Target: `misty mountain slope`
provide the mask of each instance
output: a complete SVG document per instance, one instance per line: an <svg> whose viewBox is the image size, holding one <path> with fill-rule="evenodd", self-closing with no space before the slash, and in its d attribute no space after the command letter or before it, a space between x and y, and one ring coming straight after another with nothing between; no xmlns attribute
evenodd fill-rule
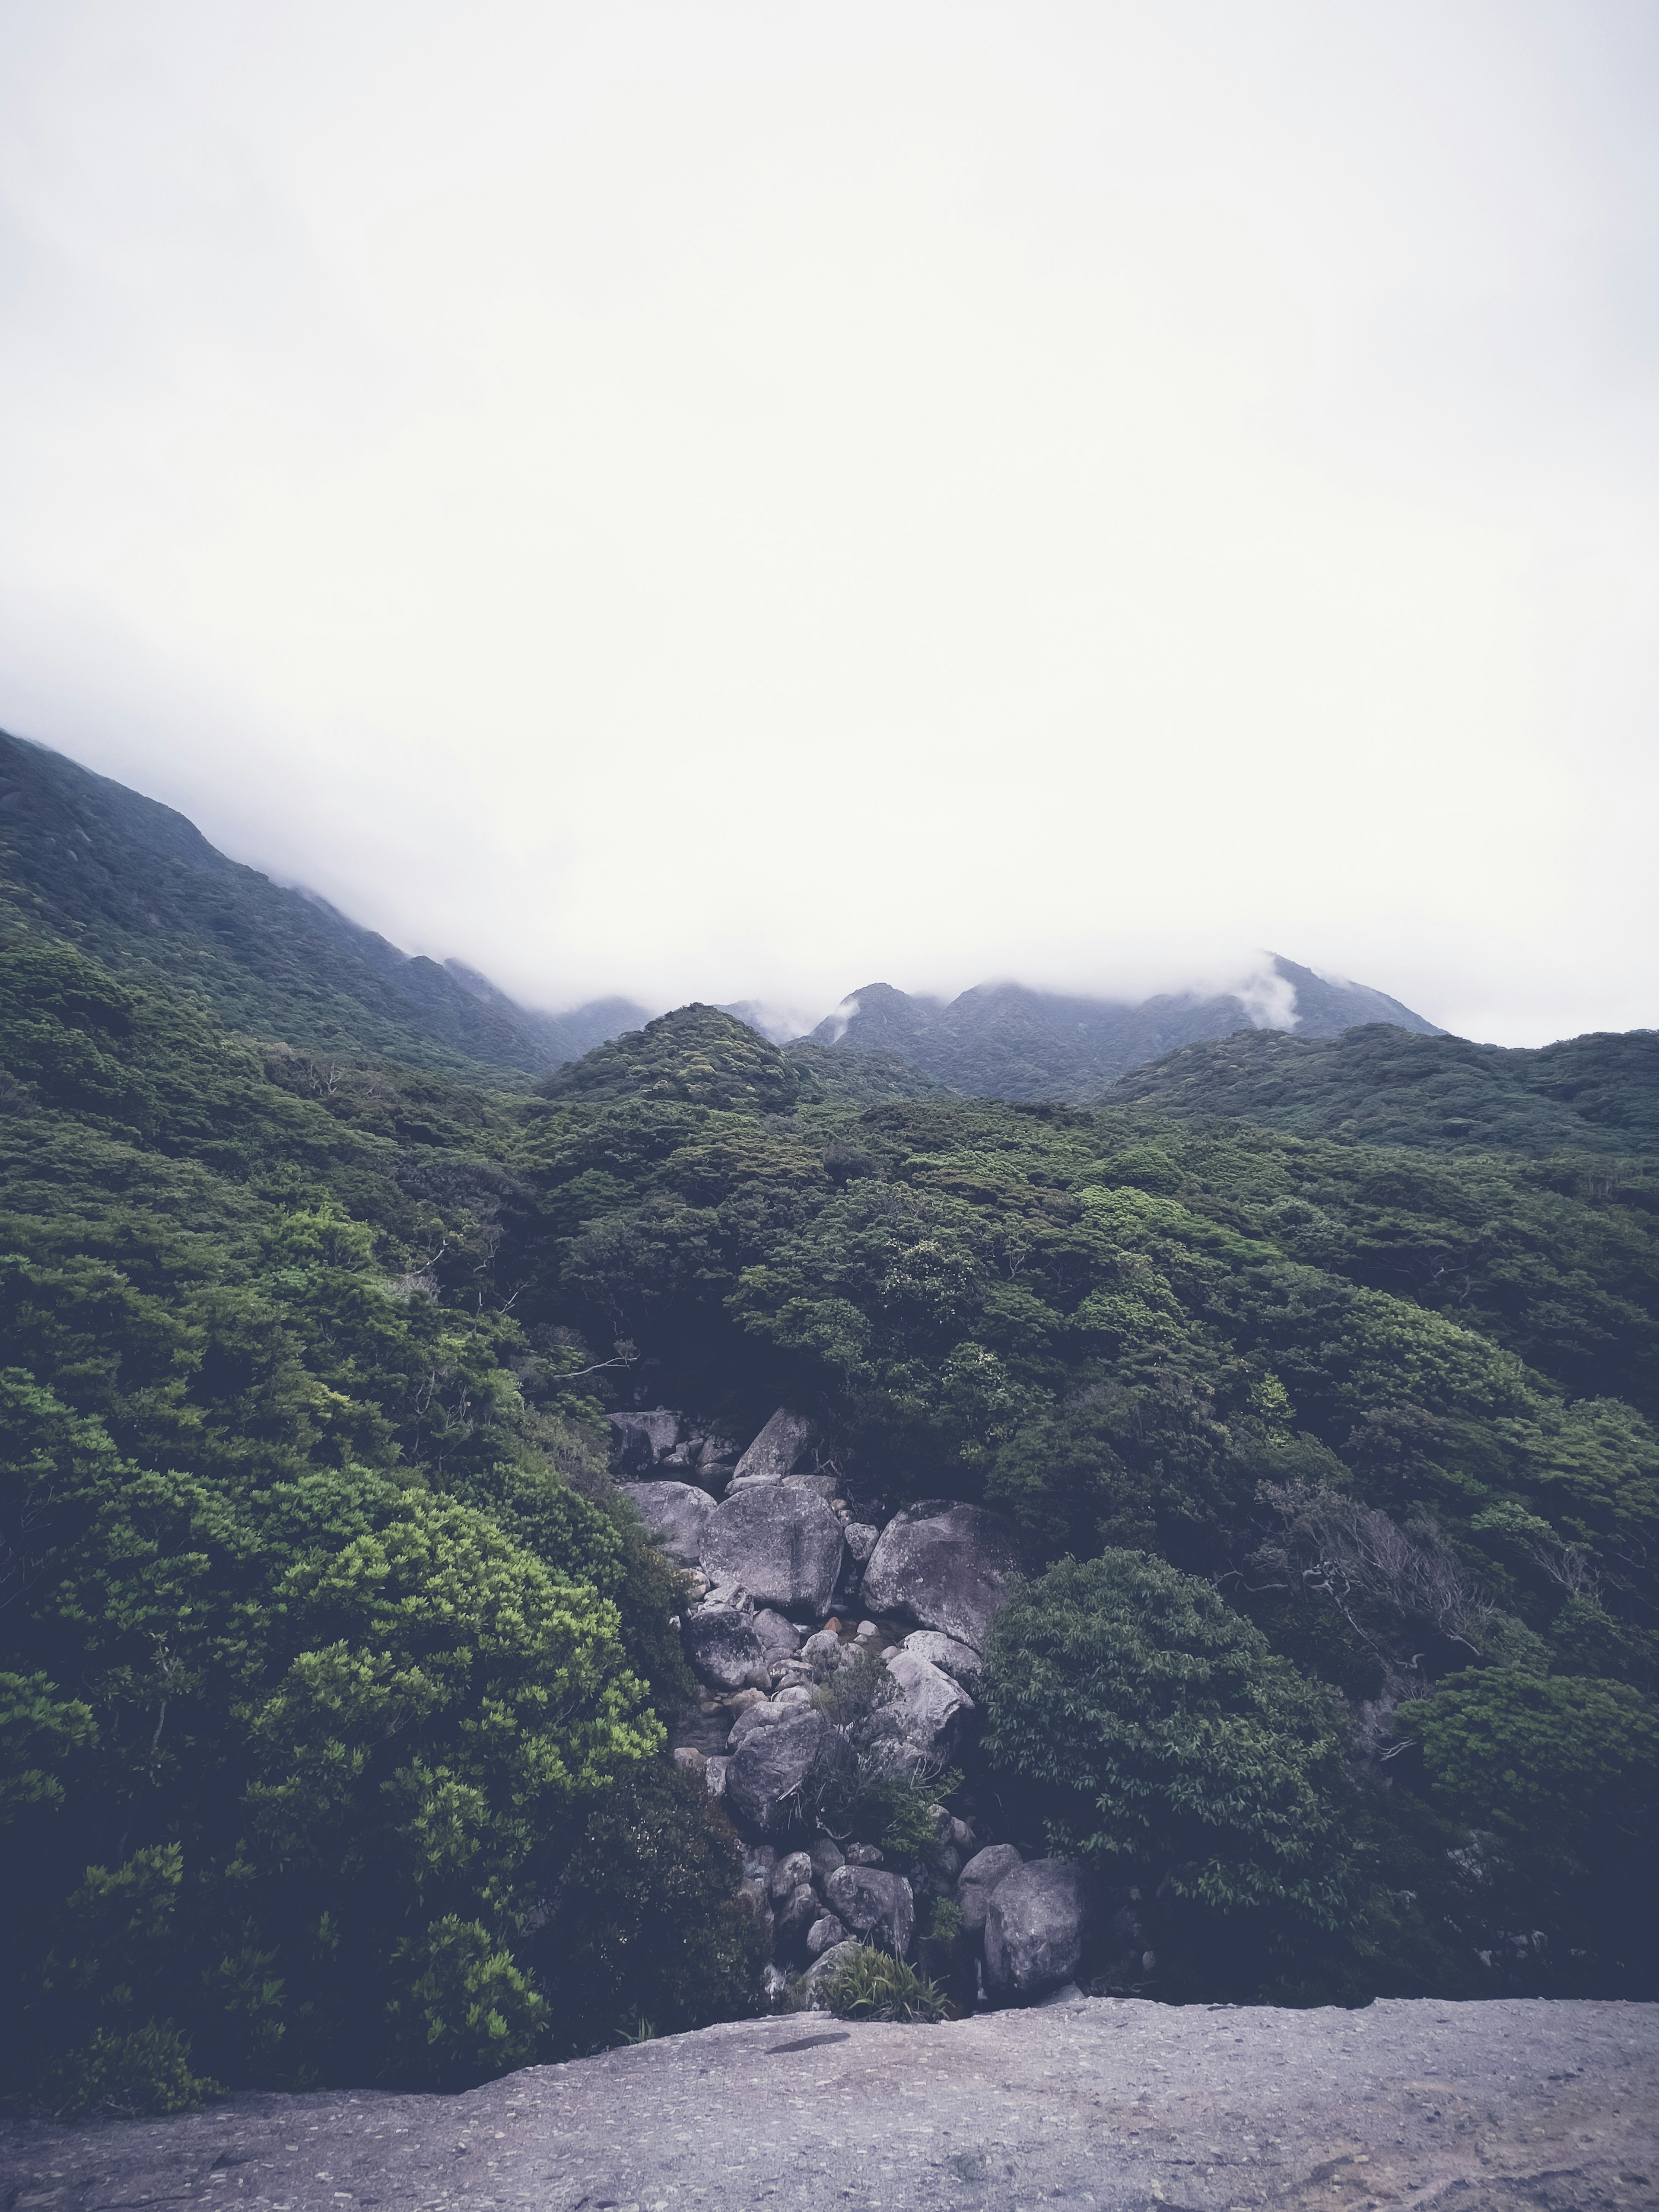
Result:
<svg viewBox="0 0 1659 2212"><path fill-rule="evenodd" d="M1299 1136L1435 1149L1580 1150L1610 1154L1659 1152L1659 1030L1589 1035L1535 1049L1500 1048L1376 1024L1324 1039L1256 1030L1186 1047L1122 1078L1106 1096L1111 1105L1144 1103L1180 1118L1210 1115L1249 1119Z"/></svg>
<svg viewBox="0 0 1659 2212"><path fill-rule="evenodd" d="M911 996L879 982L860 989L846 1003L854 1011L830 1017L811 1033L811 1042L833 1049L893 1052L963 1095L1080 1103L1094 1100L1126 1073L1182 1046L1254 1028L1252 1007L1238 994L1161 994L1136 1004L1036 991L1017 982L976 986L949 1003ZM1334 981L1276 955L1274 973L1293 992L1300 1036L1327 1037L1359 1024L1389 1021L1417 1034L1438 1035L1433 1025L1386 994L1361 985Z"/></svg>
<svg viewBox="0 0 1659 2212"><path fill-rule="evenodd" d="M941 1085L884 1052L842 1055L809 1044L779 1048L742 1019L713 1006L693 1002L599 1046L574 1064L558 1068L538 1086L542 1097L562 1103L608 1104L623 1101L673 1102L715 1109L787 1113L807 1104L872 1105L890 1100L951 1096Z"/></svg>
<svg viewBox="0 0 1659 2212"><path fill-rule="evenodd" d="M596 1042L592 1008L560 1021L524 1012L480 975L405 953L314 896L283 887L216 850L184 816L42 747L0 732L0 896L18 923L69 942L115 969L137 969L203 994L229 1028L317 1052L373 1054L476 1079L482 1069L532 1078ZM617 1001L622 1022L641 1012Z"/></svg>

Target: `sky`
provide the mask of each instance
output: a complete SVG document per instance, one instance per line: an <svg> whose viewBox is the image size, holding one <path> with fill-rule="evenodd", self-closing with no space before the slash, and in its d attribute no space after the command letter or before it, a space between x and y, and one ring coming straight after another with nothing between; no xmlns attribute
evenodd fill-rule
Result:
<svg viewBox="0 0 1659 2212"><path fill-rule="evenodd" d="M1648 0L9 0L0 14L0 723L179 808L234 857L315 890L410 950L465 958L528 1003L759 1000L812 1021L863 982L948 993L994 975L1110 995L1233 979L1262 947L1376 985L1458 1033L1510 1043L1659 1023L1659 15Z"/></svg>

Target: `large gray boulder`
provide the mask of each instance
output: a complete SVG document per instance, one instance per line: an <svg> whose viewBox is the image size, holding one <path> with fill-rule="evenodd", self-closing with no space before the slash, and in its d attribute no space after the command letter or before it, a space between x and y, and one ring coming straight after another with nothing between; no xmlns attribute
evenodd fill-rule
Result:
<svg viewBox="0 0 1659 2212"><path fill-rule="evenodd" d="M916 1630L903 1638L902 1650L933 1664L970 1692L976 1683L982 1667L981 1654L972 1647L933 1630Z"/></svg>
<svg viewBox="0 0 1659 2212"><path fill-rule="evenodd" d="M763 1834L782 1836L793 1826L812 1819L823 1793L835 1786L852 1764L853 1753L845 1739L820 1712L797 1709L780 1723L754 1727L741 1741L726 1767L723 1795L727 1809L750 1829Z"/></svg>
<svg viewBox="0 0 1659 2212"><path fill-rule="evenodd" d="M750 1685L763 1688L770 1683L770 1668L767 1653L756 1635L748 1616L734 1608L707 1607L685 1617L680 1633L687 1661L698 1678L713 1688L730 1691Z"/></svg>
<svg viewBox="0 0 1659 2212"><path fill-rule="evenodd" d="M757 1605L820 1618L827 1608L842 1562L842 1543L840 1522L829 1506L810 1491L779 1483L749 1488L725 1500L710 1513L704 1529L701 1552L702 1568L714 1582L738 1582Z"/></svg>
<svg viewBox="0 0 1659 2212"><path fill-rule="evenodd" d="M677 1480L627 1481L618 1486L635 1506L653 1538L677 1564L689 1567L698 1565L706 1523L714 1506L712 1498L700 1488Z"/></svg>
<svg viewBox="0 0 1659 2212"><path fill-rule="evenodd" d="M889 1673L898 1686L897 1694L884 1707L882 1717L886 1726L900 1733L912 1764L941 1766L954 1751L965 1717L975 1711L973 1701L951 1677L927 1660L903 1648L887 1662Z"/></svg>
<svg viewBox="0 0 1659 2212"><path fill-rule="evenodd" d="M733 1472L733 1480L757 1477L777 1481L792 1471L805 1448L810 1425L805 1417L781 1407L775 1411L739 1459Z"/></svg>
<svg viewBox="0 0 1659 2212"><path fill-rule="evenodd" d="M1073 1979L1081 1965L1092 1904L1091 1884L1081 1867L1046 1858L1030 1862L1007 1873L990 1892L984 1929L984 1956L987 1985L994 1995L1014 1999L1030 1999Z"/></svg>
<svg viewBox="0 0 1659 2212"><path fill-rule="evenodd" d="M753 1623L756 1633L769 1653L775 1660L793 1655L799 1650L802 1639L800 1631L781 1613L769 1608L757 1610Z"/></svg>
<svg viewBox="0 0 1659 2212"><path fill-rule="evenodd" d="M957 1883L957 1897L963 1911L965 1930L978 1935L985 1926L990 1896L1003 1879L1023 1863L1020 1851L1012 1844L996 1844L980 1850L962 1869Z"/></svg>
<svg viewBox="0 0 1659 2212"><path fill-rule="evenodd" d="M1009 1594L1011 1580L1020 1566L1019 1545L1013 1524L1002 1516L970 1504L928 1499L905 1510L885 1526L865 1571L862 1601L867 1613L893 1616L917 1628L930 1629L982 1651L991 1619Z"/></svg>
<svg viewBox="0 0 1659 2212"><path fill-rule="evenodd" d="M915 1905L910 1883L903 1877L880 1869L845 1864L830 1874L822 1885L824 1900L848 1929L867 1939L872 1939L902 1959L908 1952L915 1929Z"/></svg>

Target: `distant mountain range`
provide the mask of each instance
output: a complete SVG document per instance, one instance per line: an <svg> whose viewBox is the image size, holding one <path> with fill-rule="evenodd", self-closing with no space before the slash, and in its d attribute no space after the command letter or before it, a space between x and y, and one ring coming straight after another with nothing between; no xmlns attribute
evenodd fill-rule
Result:
<svg viewBox="0 0 1659 2212"><path fill-rule="evenodd" d="M281 885L216 851L182 815L39 745L0 732L0 915L67 939L114 969L143 970L200 992L231 1028L319 1053L378 1055L501 1083L540 1079L650 1019L650 1009L613 996L556 1014L525 1007L462 961L411 957L313 894ZM1264 1006L1236 994L1159 995L1138 1003L1040 992L1012 981L983 984L947 1003L872 983L789 1049L809 1059L838 1095L959 1094L1077 1103L1098 1099L1119 1078L1176 1048L1261 1028ZM1276 955L1272 963L1276 1020L1293 1011L1297 1039L1334 1037L1358 1024L1386 1023L1426 1037L1443 1034L1399 1001L1364 986L1333 981ZM747 1001L722 1010L777 1042L760 1006Z"/></svg>

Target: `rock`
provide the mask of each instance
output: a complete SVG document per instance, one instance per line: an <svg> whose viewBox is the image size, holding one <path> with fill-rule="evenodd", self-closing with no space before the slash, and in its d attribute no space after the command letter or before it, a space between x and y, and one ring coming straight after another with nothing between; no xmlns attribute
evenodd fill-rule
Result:
<svg viewBox="0 0 1659 2212"><path fill-rule="evenodd" d="M833 1914L824 1914L814 1921L808 1929L805 1940L805 1948L809 1958L816 1960L833 1946L847 1941L847 1931L842 1923Z"/></svg>
<svg viewBox="0 0 1659 2212"><path fill-rule="evenodd" d="M680 1481L665 1480L656 1481L629 1481L618 1486L625 1495L634 1503L652 1537L678 1564L690 1567L698 1565L706 1523L714 1508L713 1501L704 1491Z"/></svg>
<svg viewBox="0 0 1659 2212"><path fill-rule="evenodd" d="M755 1632L770 1657L774 1658L798 1652L802 1640L799 1630L781 1613L770 1608L763 1608L755 1613L753 1622Z"/></svg>
<svg viewBox="0 0 1659 2212"><path fill-rule="evenodd" d="M701 1553L702 1569L716 1580L736 1579L759 1606L818 1616L828 1604L840 1569L842 1549L841 1526L826 1504L811 1492L777 1484L740 1491L712 1510L705 1526Z"/></svg>
<svg viewBox="0 0 1659 2212"><path fill-rule="evenodd" d="M809 1929L821 1917L823 1909L809 1883L793 1889L776 1908L774 1936L780 1948L787 1951L805 1951Z"/></svg>
<svg viewBox="0 0 1659 2212"><path fill-rule="evenodd" d="M621 1468L629 1473L644 1472L667 1458L681 1441L686 1427L682 1415L671 1408L660 1407L642 1411L612 1413L608 1418L616 1434Z"/></svg>
<svg viewBox="0 0 1659 2212"><path fill-rule="evenodd" d="M810 1887L813 1880L813 1864L809 1854L804 1850L795 1850L780 1857L773 1869L769 1883L769 1893L775 1903L781 1901L799 1887L805 1885Z"/></svg>
<svg viewBox="0 0 1659 2212"><path fill-rule="evenodd" d="M843 1535L848 1549L854 1559L861 1563L867 1562L876 1549L879 1540L879 1530L872 1524L848 1521L843 1526Z"/></svg>
<svg viewBox="0 0 1659 2212"><path fill-rule="evenodd" d="M884 1863L884 1855L877 1846L856 1841L848 1846L845 1854L845 1863L856 1866L878 1867Z"/></svg>
<svg viewBox="0 0 1659 2212"><path fill-rule="evenodd" d="M769 1686L770 1670L764 1650L746 1615L727 1607L705 1607L688 1616L682 1625L681 1638L687 1661L699 1679L716 1688L731 1690L750 1684Z"/></svg>
<svg viewBox="0 0 1659 2212"><path fill-rule="evenodd" d="M738 1460L733 1474L733 1481L757 1476L777 1481L791 1472L805 1445L809 1427L806 1418L781 1407L775 1411Z"/></svg>
<svg viewBox="0 0 1659 2212"><path fill-rule="evenodd" d="M830 1475L805 1474L790 1474L782 1478L787 1487L808 1489L828 1502L833 1499L838 1489L837 1479Z"/></svg>
<svg viewBox="0 0 1659 2212"><path fill-rule="evenodd" d="M902 1649L929 1662L971 1691L982 1670L981 1655L970 1646L933 1630L918 1630L906 1636Z"/></svg>
<svg viewBox="0 0 1659 2212"><path fill-rule="evenodd" d="M730 1759L724 1795L728 1808L750 1827L763 1833L783 1833L793 1823L812 1815L822 1791L836 1784L852 1763L853 1754L846 1741L823 1716L810 1709L793 1711L775 1724L752 1729Z"/></svg>
<svg viewBox="0 0 1659 2212"><path fill-rule="evenodd" d="M1009 1593L1010 1581L1021 1563L1018 1536L1012 1522L978 1506L931 1499L908 1508L886 1524L865 1572L864 1599L868 1612L894 1615L916 1628L933 1630L981 1650L991 1619Z"/></svg>
<svg viewBox="0 0 1659 2212"><path fill-rule="evenodd" d="M822 2000L818 1993L823 1982L832 1975L842 1963L854 1957L864 1948L855 1937L848 1937L823 1949L802 1977L799 1987L808 2008L821 2006Z"/></svg>
<svg viewBox="0 0 1659 2212"><path fill-rule="evenodd" d="M1029 1862L1006 1873L990 1892L983 1931L986 1983L994 1995L1030 1999L1074 1978L1080 1966L1091 1901L1091 1886L1083 1869L1067 1863L1047 1859Z"/></svg>
<svg viewBox="0 0 1659 2212"><path fill-rule="evenodd" d="M838 1662L842 1647L839 1638L830 1629L823 1629L808 1637L800 1647L799 1656L811 1662Z"/></svg>
<svg viewBox="0 0 1659 2212"><path fill-rule="evenodd" d="M763 1701L738 1714L728 1735L726 1747L728 1752L735 1753L750 1731L757 1727L776 1725L788 1717L791 1708L781 1708L772 1704Z"/></svg>
<svg viewBox="0 0 1659 2212"><path fill-rule="evenodd" d="M781 1711L803 1708L811 1705L812 1692L804 1685L793 1684L778 1690L771 1701L774 1706Z"/></svg>
<svg viewBox="0 0 1659 2212"><path fill-rule="evenodd" d="M989 1898L1000 1881L1023 1862L1018 1850L1012 1844L999 1844L981 1850L963 1866L957 1884L957 1896L963 1911L965 1930L977 1934L985 1925Z"/></svg>
<svg viewBox="0 0 1659 2212"><path fill-rule="evenodd" d="M787 1986L787 1975L774 1963L769 1963L763 1972L763 1996L768 2006L775 2006L786 1994Z"/></svg>
<svg viewBox="0 0 1659 2212"><path fill-rule="evenodd" d="M855 1634L860 1641L880 1641L880 1632L876 1623L865 1619L859 1623Z"/></svg>
<svg viewBox="0 0 1659 2212"><path fill-rule="evenodd" d="M706 1757L703 1770L705 1780L711 1797L719 1799L724 1796L726 1776L731 1761L727 1756L721 1754Z"/></svg>
<svg viewBox="0 0 1659 2212"><path fill-rule="evenodd" d="M1036 2002L1041 2007L1055 2007L1084 2002L1084 1994L1074 1981L1068 1981Z"/></svg>
<svg viewBox="0 0 1659 2212"><path fill-rule="evenodd" d="M673 1764L693 1774L701 1776L705 1771L706 1755L695 1747L682 1747L675 1749L673 1755Z"/></svg>
<svg viewBox="0 0 1659 2212"><path fill-rule="evenodd" d="M899 1687L897 1695L883 1709L883 1723L901 1731L909 1756L917 1765L943 1765L954 1748L965 1717L975 1711L973 1701L944 1670L905 1649L887 1662L889 1673Z"/></svg>
<svg viewBox="0 0 1659 2212"><path fill-rule="evenodd" d="M748 1846L744 1853L744 1869L745 1879L759 1879L763 1886L769 1881L779 1856L775 1848L769 1843L763 1842Z"/></svg>
<svg viewBox="0 0 1659 2212"><path fill-rule="evenodd" d="M810 1848L810 1856L815 1878L820 1883L845 1862L844 1855L835 1839L821 1830L814 1838Z"/></svg>
<svg viewBox="0 0 1659 2212"><path fill-rule="evenodd" d="M726 1701L727 1709L737 1714L740 1714L768 1702L766 1691L757 1687L749 1686L738 1691Z"/></svg>
<svg viewBox="0 0 1659 2212"><path fill-rule="evenodd" d="M910 1885L903 1877L881 1869L848 1863L830 1875L823 1884L825 1900L853 1932L874 1938L901 1959L909 1949L915 1925L915 1905Z"/></svg>

